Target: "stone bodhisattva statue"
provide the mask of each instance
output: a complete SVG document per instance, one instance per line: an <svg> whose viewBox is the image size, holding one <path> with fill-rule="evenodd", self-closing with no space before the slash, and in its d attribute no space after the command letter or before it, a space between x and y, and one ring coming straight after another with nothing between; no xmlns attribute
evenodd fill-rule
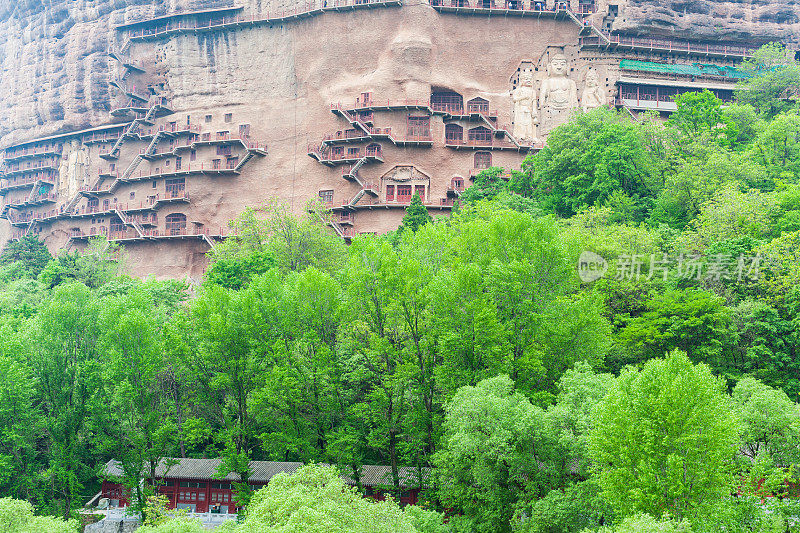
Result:
<svg viewBox="0 0 800 533"><path fill-rule="evenodd" d="M608 105L607 104L607 96L605 90L600 86L598 72L591 68L586 74L585 83L585 88L581 100L581 105L584 112Z"/></svg>
<svg viewBox="0 0 800 533"><path fill-rule="evenodd" d="M69 157L71 152L68 144L64 149L61 155L58 172L58 194L61 200L66 199L69 194Z"/></svg>
<svg viewBox="0 0 800 533"><path fill-rule="evenodd" d="M530 69L526 69L520 74L519 85L512 93L514 126L513 131L513 136L520 142L533 144L538 141L536 127L539 121L538 112L536 104L536 93L533 87L533 74Z"/></svg>
<svg viewBox="0 0 800 533"><path fill-rule="evenodd" d="M67 161L67 180L68 184L67 191L70 198L77 194L81 186L87 185L86 164L86 155L84 149L79 140L72 140L69 155Z"/></svg>
<svg viewBox="0 0 800 533"><path fill-rule="evenodd" d="M567 121L574 110L578 107L577 90L576 83L567 77L569 63L565 55L559 53L552 57L547 68L548 77L543 80L540 92L540 103L542 110L544 130L546 134L555 127Z"/></svg>

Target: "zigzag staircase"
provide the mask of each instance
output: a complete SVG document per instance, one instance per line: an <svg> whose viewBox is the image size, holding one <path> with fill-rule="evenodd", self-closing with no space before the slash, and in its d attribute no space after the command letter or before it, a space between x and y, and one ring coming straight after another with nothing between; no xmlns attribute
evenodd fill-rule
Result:
<svg viewBox="0 0 800 533"><path fill-rule="evenodd" d="M65 213L70 213L77 203L82 196L80 192L75 195L65 207L64 210Z"/></svg>
<svg viewBox="0 0 800 533"><path fill-rule="evenodd" d="M343 177L346 179L350 179L354 180L360 184L363 188L363 185L359 179L357 175L357 171L367 162L367 157L363 156L351 167L347 173L343 173Z"/></svg>
<svg viewBox="0 0 800 533"><path fill-rule="evenodd" d="M366 194L366 191L363 187L362 189L358 191L354 197L350 200L346 206L346 207L351 208L355 207L355 206L360 199Z"/></svg>
<svg viewBox="0 0 800 533"><path fill-rule="evenodd" d="M207 235L205 233L201 234L203 240L209 245L212 250L212 251L216 251L216 246L212 238Z"/></svg>
<svg viewBox="0 0 800 533"><path fill-rule="evenodd" d="M153 119L158 110L161 108L161 104L155 104L149 108L145 116L141 121L146 124L151 125L153 124Z"/></svg>
<svg viewBox="0 0 800 533"><path fill-rule="evenodd" d="M124 180L128 179L138 166L142 160L141 154L137 154L122 174L119 179Z"/></svg>
<svg viewBox="0 0 800 533"><path fill-rule="evenodd" d="M114 207L113 212L119 217L123 224L133 227L137 232L140 238L145 238L144 229L134 217L128 217L122 210L117 207Z"/></svg>

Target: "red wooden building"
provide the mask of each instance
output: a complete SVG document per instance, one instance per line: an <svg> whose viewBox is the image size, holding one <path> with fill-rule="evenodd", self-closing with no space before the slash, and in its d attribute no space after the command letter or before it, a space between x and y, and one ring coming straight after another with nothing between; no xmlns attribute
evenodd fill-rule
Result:
<svg viewBox="0 0 800 533"><path fill-rule="evenodd" d="M224 513L237 513L234 484L239 478L231 473L224 479L215 479L214 474L220 465L221 459L198 459L184 458L164 460L157 470L159 492L169 498L169 507L203 513L208 511ZM360 477L366 497L382 501L390 491L392 484L391 466L365 465L361 468ZM274 475L283 472L290 473L300 468L304 463L293 462L252 461L251 466L251 475L248 482L255 491L265 486ZM425 487L430 470L405 467L400 467L401 504L417 504L421 488ZM121 484L114 481L122 475L118 461L110 460L105 466L104 473L108 478L102 482L101 497L109 499L111 507L126 507L128 503L128 494ZM343 479L348 485L356 486L355 480L351 476L343 475ZM167 464L174 461L179 462L167 468Z"/></svg>

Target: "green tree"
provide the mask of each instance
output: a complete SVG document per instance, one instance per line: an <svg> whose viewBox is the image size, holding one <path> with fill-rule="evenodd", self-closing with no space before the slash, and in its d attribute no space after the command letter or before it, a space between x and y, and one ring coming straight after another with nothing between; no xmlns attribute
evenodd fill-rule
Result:
<svg viewBox="0 0 800 533"><path fill-rule="evenodd" d="M371 502L343 482L334 468L308 465L291 474L280 473L273 477L267 487L256 493L247 516L243 523L233 530L237 533L253 533L267 531L278 533L298 532L309 533L432 533L436 531L446 531L439 516L437 525L435 517L418 511L402 510L394 501Z"/></svg>
<svg viewBox="0 0 800 533"><path fill-rule="evenodd" d="M619 333L616 340L618 348L615 359L623 363L634 363L660 356L676 348L688 354L693 361L705 362L719 369L728 365L727 357L733 332L729 308L724 307L722 299L708 292L694 289L679 290L671 289L653 295L646 303L646 310L639 315L629 320Z"/></svg>
<svg viewBox="0 0 800 533"><path fill-rule="evenodd" d="M18 277L27 277L36 278L52 258L47 248L35 235L28 234L18 240L9 242L4 248L0 254L0 267L5 267L10 268L13 276Z"/></svg>
<svg viewBox="0 0 800 533"><path fill-rule="evenodd" d="M41 458L37 443L43 436L43 427L44 419L37 403L37 384L33 373L26 362L14 359L25 349L19 344L21 340L7 324L0 328L0 395L0 448L0 493L27 500L36 500L38 495L36 480Z"/></svg>
<svg viewBox="0 0 800 533"><path fill-rule="evenodd" d="M358 318L348 324L342 346L343 355L348 363L359 368L354 385L364 391L360 401L351 407L352 415L364 417L367 422L365 438L371 448L380 454L391 467L391 479L395 494L399 496L400 490L399 469L407 443L414 438L408 430L417 431L407 422L412 408L410 392L416 369L413 363L412 339L408 335L399 296L404 282L398 274L401 268L398 254L388 242L375 239L365 239L351 244L351 255L345 275L347 289L346 301L349 308Z"/></svg>
<svg viewBox="0 0 800 533"><path fill-rule="evenodd" d="M752 106L748 104L735 103L727 103L722 112L726 120L735 124L738 133L734 143L734 149L741 149L745 148L752 143L762 125L756 109Z"/></svg>
<svg viewBox="0 0 800 533"><path fill-rule="evenodd" d="M456 511L453 522L463 522L463 530L483 533L510 532L510 521L517 503L533 477L539 477L537 462L542 453L534 436L535 427L544 423L544 412L531 404L523 394L514 391L514 384L508 376L499 376L479 382L476 387L462 387L447 405L443 445L433 458L439 480L438 493L443 505Z"/></svg>
<svg viewBox="0 0 800 533"><path fill-rule="evenodd" d="M754 461L764 457L777 466L788 466L800 463L800 451L797 446L800 441L800 407L788 397L784 391L770 387L751 377L746 377L737 383L732 392L732 399L738 410L743 423L743 431L742 436L743 444L741 452Z"/></svg>
<svg viewBox="0 0 800 533"><path fill-rule="evenodd" d="M92 238L86 250L82 252L76 251L72 253L66 252L60 254L46 265L39 275L39 281L47 287L52 288L62 283L73 281L81 282L91 288L98 288L120 274L124 265L124 251L118 244L110 243L103 237Z"/></svg>
<svg viewBox="0 0 800 533"><path fill-rule="evenodd" d="M55 518L42 516L34 516L33 506L27 501L5 497L0 499L0 529L5 533L76 533L80 531L78 522L72 519L68 520L60 520Z"/></svg>
<svg viewBox="0 0 800 533"><path fill-rule="evenodd" d="M509 186L506 177L507 173L502 167L491 167L482 170L476 175L471 186L466 189L460 198L466 203L472 203L481 200L487 199L491 200L508 190Z"/></svg>
<svg viewBox="0 0 800 533"><path fill-rule="evenodd" d="M529 512L517 515L512 523L514 532L525 533L577 533L589 528L597 527L602 524L606 516L605 512L607 507L600 497L600 490L595 480L587 480L549 491L544 497L534 501L530 506Z"/></svg>
<svg viewBox="0 0 800 533"><path fill-rule="evenodd" d="M742 371L747 372L773 386L778 386L796 398L800 395L800 369L797 362L798 338L795 326L792 321L782 316L778 310L762 301L747 301L734 308L735 320L739 329L737 346L739 354L736 367Z"/></svg>
<svg viewBox="0 0 800 533"><path fill-rule="evenodd" d="M453 270L443 270L429 285L431 308L432 336L436 343L436 349L441 359L434 370L438 387L445 392L448 399L461 387L466 385L475 386L480 380L511 371L510 346L508 342L507 333L500 320L496 306L486 292L481 269L475 264L457 265Z"/></svg>
<svg viewBox="0 0 800 533"><path fill-rule="evenodd" d="M194 402L201 407L202 416L215 428L214 439L221 448L222 462L216 475L223 477L232 472L238 474L241 480L237 485L239 505L246 506L251 491L247 483L250 473L250 460L257 444L258 424L253 409L253 394L263 385L266 369L275 362L274 350L280 316L277 305L280 278L278 273L273 270L253 280L245 289L237 292L215 285L209 285L192 304L187 315L177 315L170 328L168 344L173 355L179 359L189 381L193 383Z"/></svg>
<svg viewBox="0 0 800 533"><path fill-rule="evenodd" d="M796 182L800 171L800 117L796 114L780 114L770 121L766 125L759 133L751 149L751 155L752 159L764 166L770 179L775 183L782 181Z"/></svg>
<svg viewBox="0 0 800 533"><path fill-rule="evenodd" d="M647 514L638 514L624 518L619 524L612 527L603 527L596 530L596 533L692 533L691 525L687 522L678 523L667 517L661 519L657 519Z"/></svg>
<svg viewBox="0 0 800 533"><path fill-rule="evenodd" d="M570 122L559 127L549 134L547 146L534 156L528 167L533 173L534 195L544 208L563 216L573 215L586 206L605 203L614 191L621 190L636 202L647 204L647 198L656 195L660 187L660 166L663 162L651 152L649 139L642 126L615 112L605 109L599 109L588 113L580 114Z"/></svg>
<svg viewBox="0 0 800 533"><path fill-rule="evenodd" d="M211 256L212 262L210 273L212 279L226 286L237 288L246 284L249 277L266 271L274 263L281 271L300 270L312 266L327 272L335 272L344 259L345 244L326 227L324 211L318 204L309 205L303 217L294 217L289 206L274 200L258 208L247 208L231 223L232 235L217 247ZM214 266L222 261L220 267Z"/></svg>
<svg viewBox="0 0 800 533"><path fill-rule="evenodd" d="M265 450L276 460L328 460L329 431L338 425L342 416L341 397L345 388L341 383L342 369L336 354L339 331L342 320L342 290L338 282L328 274L310 267L302 272L292 272L284 280L276 301L276 313L282 318L277 324L276 336L280 339L280 347L275 349L275 364L266 368L263 386L254 392L252 404L262 431L259 437Z"/></svg>
<svg viewBox="0 0 800 533"><path fill-rule="evenodd" d="M123 296L102 299L99 320L101 332L99 344L104 356L104 390L99 399L102 406L97 408L99 426L96 438L98 448L119 461L123 475L122 484L131 490L133 508L140 512L144 521L147 501L155 492L159 484L157 473L159 466L171 466L163 463L167 457L174 456L176 428L171 416L169 398L161 383L168 369L164 359L161 327L166 319L165 313L156 310L147 292L141 287Z"/></svg>
<svg viewBox="0 0 800 533"><path fill-rule="evenodd" d="M591 479L588 446L589 431L593 424L593 411L613 384L614 378L608 374L595 374L587 363L581 362L566 371L559 381L559 393L555 403L547 408L544 425L537 430L554 446L555 451L549 464L541 462L538 466L544 470L552 481L553 489L541 494L528 492L525 496L534 500L520 504L512 525L515 531L537 533L577 532L586 528L600 525L604 519L608 519L610 511L600 497L600 490L595 480Z"/></svg>
<svg viewBox="0 0 800 533"><path fill-rule="evenodd" d="M722 101L706 88L701 92L689 92L680 94L673 97L678 108L670 117L669 121L686 134L696 136L703 134L708 134L723 146L731 145L738 136L738 129L735 123L729 121L722 111Z"/></svg>
<svg viewBox="0 0 800 533"><path fill-rule="evenodd" d="M772 117L793 107L795 103L791 98L800 92L800 66L781 43L770 43L763 46L753 54L753 57L743 62L742 67L746 72L750 74L750 78L741 82L740 87L736 92L736 100L741 103L751 105L767 117Z"/></svg>
<svg viewBox="0 0 800 533"><path fill-rule="evenodd" d="M511 375L519 388L547 403L555 391L555 384L565 370L578 361L587 360L596 365L603 360L608 350L609 325L599 312L600 301L592 295L576 294L579 282L574 270L579 252L572 249L573 243L564 238L554 220L549 218L535 218L528 214L507 210L497 210L496 205L488 202L480 202L472 208L466 210L453 221L453 235L450 244L457 261L474 264L481 268L485 288L497 310L498 317L505 328L510 346Z"/></svg>
<svg viewBox="0 0 800 533"><path fill-rule="evenodd" d="M428 223L432 222L432 218L423 203L418 193L415 193L409 205L406 209L406 213L398 230L401 234L406 229L416 232L421 227Z"/></svg>
<svg viewBox="0 0 800 533"><path fill-rule="evenodd" d="M739 446L739 422L724 392L724 382L714 376L706 364L693 365L685 353L675 350L664 359L654 359L645 363L641 371L626 369L599 405L589 437L589 448L597 478L605 497L622 517L642 511L658 517L667 512L678 520L692 517L694 509L704 502L718 499L728 493L732 474L728 470Z"/></svg>
<svg viewBox="0 0 800 533"><path fill-rule="evenodd" d="M50 445L48 456L49 467L46 474L52 484L56 500L63 503L63 515L66 519L81 493L83 485L93 474L87 462L88 430L87 426L93 396L99 385L98 320L99 311L96 299L87 286L77 283L65 283L57 287L49 300L41 308L24 342L30 352L30 363L36 378L46 420L45 427Z"/></svg>

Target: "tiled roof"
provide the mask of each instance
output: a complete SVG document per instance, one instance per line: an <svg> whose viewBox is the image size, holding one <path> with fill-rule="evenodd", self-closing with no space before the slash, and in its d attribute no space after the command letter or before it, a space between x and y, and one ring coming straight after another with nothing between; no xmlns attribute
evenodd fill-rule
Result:
<svg viewBox="0 0 800 533"><path fill-rule="evenodd" d="M216 480L214 474L218 469L222 459L194 459L190 458L174 459L162 459L156 471L156 476L171 479ZM267 482L275 475L282 472L292 473L304 465L298 462L252 461L250 465L251 471L250 482ZM365 486L392 485L392 475L390 466L375 465L363 465L361 469L361 483ZM415 488L420 486L420 470L410 467L399 467L400 487L405 488ZM104 474L114 478L123 475L119 462L110 459L105 465ZM421 472L423 487L427 487L430 475L430 469L424 467ZM342 475L343 480L350 485L356 485L352 475ZM230 474L223 479L230 481L239 481L239 476L235 474ZM168 468L168 463L177 462Z"/></svg>

